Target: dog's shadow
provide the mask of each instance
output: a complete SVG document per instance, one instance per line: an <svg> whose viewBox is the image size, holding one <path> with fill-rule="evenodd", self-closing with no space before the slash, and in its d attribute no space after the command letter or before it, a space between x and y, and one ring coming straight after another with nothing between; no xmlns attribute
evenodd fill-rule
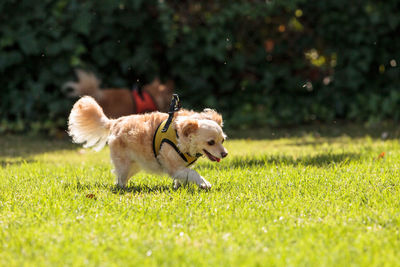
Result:
<svg viewBox="0 0 400 267"><path fill-rule="evenodd" d="M182 185L177 188L174 187L173 183L169 184L148 185L140 183L141 184L131 184L124 188L121 187L115 184L102 183L98 182L85 184L78 181L77 183L65 183L63 188L70 190L75 190L79 192L92 191L96 189L107 190L115 194L123 195L129 193L134 195L141 194L153 194L166 193L178 191L182 190L189 194L194 194L201 191L206 192L210 190L204 189L199 189L196 185L192 184L186 184ZM92 194L88 194L89 196Z"/></svg>
<svg viewBox="0 0 400 267"><path fill-rule="evenodd" d="M64 188L69 189L74 189L80 192L97 189L102 189L107 190L115 194L123 194L130 193L134 194L147 193L156 193L169 192L175 190L172 184L168 185L157 185L135 184L131 184L124 188L114 184L109 184L97 182L89 184L78 182L76 183L68 183L64 184Z"/></svg>
<svg viewBox="0 0 400 267"><path fill-rule="evenodd" d="M169 192L175 190L172 184L170 185L154 185L150 186L145 184L131 184L124 188L121 187L117 185L114 185L110 186L110 191L115 194L121 194L130 193L134 194L147 193L158 193Z"/></svg>

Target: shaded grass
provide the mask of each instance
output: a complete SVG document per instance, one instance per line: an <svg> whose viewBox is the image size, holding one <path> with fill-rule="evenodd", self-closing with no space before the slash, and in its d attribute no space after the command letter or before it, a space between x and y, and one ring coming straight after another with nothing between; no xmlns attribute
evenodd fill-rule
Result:
<svg viewBox="0 0 400 267"><path fill-rule="evenodd" d="M97 153L71 145L67 142L17 137L6 137L10 140L18 139L15 145L7 141L7 149L14 153L0 153L1 170L0 175L0 265L47 265L100 266L142 265L189 266L198 265L239 266L311 266L346 266L350 265L373 266L397 266L400 253L400 199L400 145L396 139L382 140L369 137L318 137L306 134L300 137L280 138L272 140L255 140L239 139L227 141L229 157L218 165L202 159L195 168L214 185L209 192L191 186L173 190L171 178L141 173L131 180L126 191L115 187L107 149ZM0 145L6 143L0 137Z"/></svg>

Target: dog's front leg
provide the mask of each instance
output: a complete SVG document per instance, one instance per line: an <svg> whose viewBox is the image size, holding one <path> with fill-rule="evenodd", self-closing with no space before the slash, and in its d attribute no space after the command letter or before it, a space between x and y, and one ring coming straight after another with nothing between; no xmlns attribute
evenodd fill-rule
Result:
<svg viewBox="0 0 400 267"><path fill-rule="evenodd" d="M195 171L189 168L185 167L186 166L179 155L172 147L173 146L165 145L161 147L160 152L158 158L159 161L163 167L164 171L168 173L174 180L174 187L177 188L182 184L191 183L195 183L201 188L207 189L211 188L211 184L205 179L201 176Z"/></svg>
<svg viewBox="0 0 400 267"><path fill-rule="evenodd" d="M211 184L204 178L195 171L189 168L185 168L178 171L176 171L173 175L174 180L175 178L175 187L179 187L180 184L193 183L197 184L200 188L206 189L210 189L211 188Z"/></svg>

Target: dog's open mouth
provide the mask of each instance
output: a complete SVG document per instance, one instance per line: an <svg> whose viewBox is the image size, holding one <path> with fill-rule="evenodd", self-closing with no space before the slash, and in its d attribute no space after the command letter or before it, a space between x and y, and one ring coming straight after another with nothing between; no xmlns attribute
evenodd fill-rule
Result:
<svg viewBox="0 0 400 267"><path fill-rule="evenodd" d="M212 161L215 161L220 162L220 158L214 156L210 153L204 149L203 150L208 158Z"/></svg>

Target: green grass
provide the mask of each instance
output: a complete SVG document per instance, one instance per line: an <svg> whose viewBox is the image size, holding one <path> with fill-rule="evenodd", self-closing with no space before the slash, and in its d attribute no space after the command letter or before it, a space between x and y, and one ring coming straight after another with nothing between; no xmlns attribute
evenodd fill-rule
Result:
<svg viewBox="0 0 400 267"><path fill-rule="evenodd" d="M129 181L129 190L121 191L115 187L107 148L98 153L82 149L65 141L51 141L41 138L10 136L0 138L0 266L143 266L147 265L188 266L399 266L400 251L400 145L397 139L384 140L360 135L353 137L342 135L321 138L318 134L301 134L296 137L281 137L273 139L233 139L226 142L230 155L218 165L203 159L194 168L214 185L210 191L203 191L191 186L173 190L171 178L141 173ZM384 151L384 157L378 157Z"/></svg>

